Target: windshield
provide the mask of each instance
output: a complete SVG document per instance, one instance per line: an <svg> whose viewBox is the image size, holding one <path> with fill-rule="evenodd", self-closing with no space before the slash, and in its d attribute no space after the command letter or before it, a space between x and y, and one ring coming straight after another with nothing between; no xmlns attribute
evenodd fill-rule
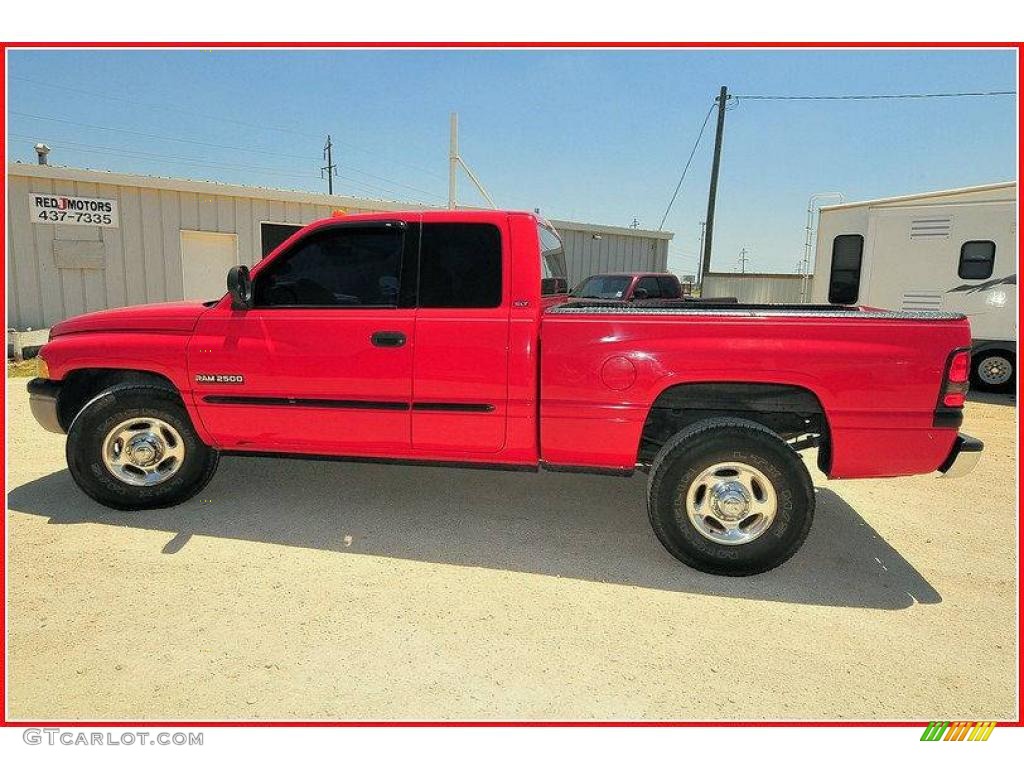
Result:
<svg viewBox="0 0 1024 768"><path fill-rule="evenodd" d="M631 277L627 275L622 276L608 275L597 275L588 278L576 288L572 295L578 298L621 299L629 285Z"/></svg>

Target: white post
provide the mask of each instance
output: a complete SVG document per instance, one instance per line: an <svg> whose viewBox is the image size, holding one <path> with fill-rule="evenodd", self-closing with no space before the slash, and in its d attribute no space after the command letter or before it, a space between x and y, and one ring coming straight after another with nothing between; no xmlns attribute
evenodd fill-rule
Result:
<svg viewBox="0 0 1024 768"><path fill-rule="evenodd" d="M449 171L448 208L454 210L456 207L456 183L459 160L458 153L458 118L457 113L453 112L450 115L450 136Z"/></svg>

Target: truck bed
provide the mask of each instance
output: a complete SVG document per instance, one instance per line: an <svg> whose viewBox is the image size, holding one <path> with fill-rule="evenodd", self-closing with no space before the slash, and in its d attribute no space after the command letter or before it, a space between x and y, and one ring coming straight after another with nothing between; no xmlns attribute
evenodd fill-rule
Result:
<svg viewBox="0 0 1024 768"><path fill-rule="evenodd" d="M700 305L657 308L571 302L547 309L541 320L541 448L544 461L627 467L635 466L646 417L668 389L708 383L753 383L789 385L813 394L827 418L829 456L825 468L830 477L877 477L932 472L945 459L957 435L955 425L935 426L940 386L952 347L970 347L969 325L962 314L894 311L825 305ZM685 404L685 389L676 389L673 405ZM600 422L601 441L592 439Z"/></svg>

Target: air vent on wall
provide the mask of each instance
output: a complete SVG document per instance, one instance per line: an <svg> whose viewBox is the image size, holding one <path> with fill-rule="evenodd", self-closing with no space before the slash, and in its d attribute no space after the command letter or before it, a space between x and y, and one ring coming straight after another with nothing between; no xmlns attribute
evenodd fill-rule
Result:
<svg viewBox="0 0 1024 768"><path fill-rule="evenodd" d="M934 217L912 220L910 226L910 239L928 238L932 239L937 238L949 239L952 220L951 216Z"/></svg>
<svg viewBox="0 0 1024 768"><path fill-rule="evenodd" d="M941 311L943 308L943 298L941 292L937 291L921 289L911 289L903 294L902 300L901 309L905 311Z"/></svg>

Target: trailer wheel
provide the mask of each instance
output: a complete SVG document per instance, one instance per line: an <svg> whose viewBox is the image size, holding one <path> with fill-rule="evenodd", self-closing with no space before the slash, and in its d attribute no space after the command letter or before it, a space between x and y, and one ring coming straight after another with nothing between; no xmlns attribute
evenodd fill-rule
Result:
<svg viewBox="0 0 1024 768"><path fill-rule="evenodd" d="M1016 373L1015 366L1015 355L1005 350L994 349L980 352L972 362L974 384L978 389L997 392L1014 392Z"/></svg>
<svg viewBox="0 0 1024 768"><path fill-rule="evenodd" d="M654 458L648 486L648 513L657 538L674 557L697 570L718 575L745 576L769 571L792 557L805 540L813 519L815 500L811 478L799 455L775 434L758 423L736 418L714 418L695 423L670 439Z"/></svg>
<svg viewBox="0 0 1024 768"><path fill-rule="evenodd" d="M77 485L88 495L103 505L120 510L139 510L172 506L182 503L203 489L212 478L219 461L219 453L202 443L193 428L189 417L176 392L161 387L142 385L120 385L112 387L91 400L74 419L68 432L66 456L70 472Z"/></svg>

